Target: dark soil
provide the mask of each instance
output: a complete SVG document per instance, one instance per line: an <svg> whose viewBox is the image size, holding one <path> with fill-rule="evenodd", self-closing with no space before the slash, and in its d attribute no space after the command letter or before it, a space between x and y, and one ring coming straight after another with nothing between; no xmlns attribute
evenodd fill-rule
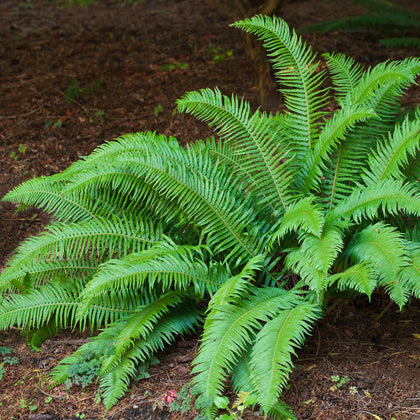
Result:
<svg viewBox="0 0 420 420"><path fill-rule="evenodd" d="M239 32L228 27L230 21L210 9L200 0L149 0L131 6L103 0L90 7L62 7L51 1L17 1L3 0L0 5L0 197L23 181L39 175L50 175L66 168L81 155L87 155L98 145L128 132L149 130L177 137L182 144L211 135L211 130L189 117L172 114L176 100L189 90L218 86L226 94L234 93L249 99L254 106L258 106L253 69L244 52L244 44ZM302 350L284 397L299 419L420 419L420 303L415 302L401 313L394 305L387 309L388 300L378 295L371 301L337 302ZM95 386L65 390L64 386L50 389L45 379L53 367L86 340L89 334L64 332L43 344L40 351L31 351L18 330L0 333L0 344L13 349L10 356L19 358L18 364L4 366L6 372L0 383L0 419L104 419L104 408L94 402ZM129 394L106 414L106 419L192 419L197 414L192 408L188 413L170 412L162 399L168 391L178 391L191 379L190 366L198 347L197 337L188 337L158 356L161 363L150 368L150 378L132 383ZM398 59L420 53L412 49L387 49L380 46L372 31L305 35L306 39L319 51L341 51L370 66L387 59ZM38 210L29 210L15 214L15 206L0 202L0 268L21 240L40 231L49 219ZM325 2L305 1L287 3L281 15L291 25L296 27L332 18L360 13L361 9L342 0ZM406 105L419 103L419 89L411 89L402 102ZM334 374L348 381L337 389L332 388ZM416 0L399 0L405 7L420 10ZM71 101L68 88L77 82L79 96ZM213 56L231 50L232 54L219 61ZM247 418L259 417L249 412Z"/></svg>

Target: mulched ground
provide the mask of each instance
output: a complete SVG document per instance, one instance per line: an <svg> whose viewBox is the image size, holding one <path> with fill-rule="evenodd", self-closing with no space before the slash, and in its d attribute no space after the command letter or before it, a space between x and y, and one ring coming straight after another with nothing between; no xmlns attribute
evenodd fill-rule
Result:
<svg viewBox="0 0 420 420"><path fill-rule="evenodd" d="M61 171L80 156L88 154L98 145L128 132L149 130L177 137L182 144L211 135L211 130L187 116L173 115L175 100L189 90L218 86L226 94L234 93L248 98L254 106L258 106L252 67L244 53L243 41L239 32L228 27L230 21L210 9L200 0L149 0L132 6L102 0L90 7L62 7L51 1L17 1L3 0L0 6L0 197L24 180ZM344 419L420 419L420 303L415 302L401 313L393 305L378 319L389 301L378 294L372 301L338 302L316 329L301 352L284 399L294 410L299 419L339 420ZM95 387L66 389L62 387L49 389L46 379L49 371L88 338L89 334L64 332L43 344L40 352L31 351L18 331L0 332L0 345L14 349L10 355L20 360L12 366L5 365L6 372L0 383L0 419L104 419L104 408L94 403ZM106 415L107 419L192 419L196 414L192 408L188 413L170 412L163 401L167 392L180 390L191 378L189 366L197 351L197 337L189 337L157 356L161 363L150 368L150 378L134 382L129 393ZM318 51L342 51L369 66L387 59L398 59L420 53L412 49L391 50L380 46L371 31L304 35ZM48 220L41 212L32 209L15 215L15 206L0 202L0 267L4 265L18 243L29 235L39 232ZM340 16L358 14L362 9L343 1L326 2L303 1L286 4L281 16L291 25L296 27ZM420 103L419 88L410 90L403 104ZM400 0L402 5L417 11L420 7L415 0ZM344 382L342 386L334 389L336 375ZM70 102L70 86L79 95ZM247 419L259 417L249 412Z"/></svg>

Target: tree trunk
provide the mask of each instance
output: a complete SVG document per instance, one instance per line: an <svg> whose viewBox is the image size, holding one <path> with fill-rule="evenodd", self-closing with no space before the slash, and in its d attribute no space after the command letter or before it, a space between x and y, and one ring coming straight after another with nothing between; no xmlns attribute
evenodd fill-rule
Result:
<svg viewBox="0 0 420 420"><path fill-rule="evenodd" d="M245 33L246 45L245 51L251 60L257 76L257 81L256 85L258 90L260 102L264 110L273 110L277 108L280 102L281 97L277 89L277 85L273 76L272 71L262 44L253 36ZM280 10L286 0L204 0L208 5L223 14L235 20L247 18L254 16L255 14L272 15Z"/></svg>

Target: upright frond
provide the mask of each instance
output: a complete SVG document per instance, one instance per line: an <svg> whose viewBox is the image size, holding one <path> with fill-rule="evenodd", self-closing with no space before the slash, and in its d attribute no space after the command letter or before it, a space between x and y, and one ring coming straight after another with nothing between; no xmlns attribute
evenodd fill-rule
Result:
<svg viewBox="0 0 420 420"><path fill-rule="evenodd" d="M199 353L194 362L195 366L192 373L198 373L193 380L194 384L194 391L198 394L197 406L209 415L215 411L214 399L223 392L223 381L233 370L242 352L252 340L256 333L261 327L262 322L267 321L281 310L294 306L298 302L297 295L293 292L289 292L276 288L262 288L255 290L255 294L242 301L240 305L226 304L214 308L207 317L205 324L202 342Z"/></svg>
<svg viewBox="0 0 420 420"><path fill-rule="evenodd" d="M349 92L354 92L354 90L363 73L363 69L361 65L355 61L352 57L348 57L341 53L325 53L323 55L326 61L330 71L331 77L336 93L336 99L341 106Z"/></svg>
<svg viewBox="0 0 420 420"><path fill-rule="evenodd" d="M280 83L288 113L290 127L292 134L291 138L299 160L312 146L318 135L318 119L323 115L320 110L326 101L326 92L320 89L325 76L323 71L317 73L318 63L314 61L315 57L311 47L306 46L293 30L289 29L288 25L281 19L261 16L256 16L252 18L237 22L231 25L248 33L255 34L263 43L276 76Z"/></svg>
<svg viewBox="0 0 420 420"><path fill-rule="evenodd" d="M286 384L288 378L293 365L292 362L292 355L295 355L295 348L301 346L309 332L311 327L315 320L319 318L319 307L303 302L293 308L283 310L271 320L266 323L256 336L251 355L251 365L258 391L258 400L264 412L268 413L272 407L276 405L280 393Z"/></svg>

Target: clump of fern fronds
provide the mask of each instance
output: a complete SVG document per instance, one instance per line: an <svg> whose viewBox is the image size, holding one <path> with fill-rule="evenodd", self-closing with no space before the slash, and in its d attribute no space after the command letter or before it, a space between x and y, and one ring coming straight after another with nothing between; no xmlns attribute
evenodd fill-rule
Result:
<svg viewBox="0 0 420 420"><path fill-rule="evenodd" d="M367 69L341 54L325 54L335 94L325 88L326 70L319 70L319 58L281 19L259 16L237 22L234 26L256 36L264 42L285 101L286 113L274 115L252 110L247 100L222 95L217 88L186 93L177 103L177 108L211 124L221 140L199 141L182 148L175 139L148 133L129 134L101 146L60 174L29 180L6 195L3 200L42 208L54 218L45 232L22 243L0 276L0 289L4 294L0 310L0 328L22 327L32 332L34 345L63 328L102 329L99 334L56 367L52 376L57 383L66 382L75 366L88 359L98 368L99 388L107 410L125 394L134 375L154 354L181 336L203 328L200 350L193 364L193 390L199 410L209 419L217 414L217 403L229 378L235 391L254 393L262 414L276 418L294 418L289 408L279 400L293 366L292 359L333 296L344 290L369 296L381 287L399 307L420 296L419 189L420 110L401 115L400 98L420 72L420 60L415 58L383 63ZM334 100L340 108L330 113L327 106Z"/></svg>

